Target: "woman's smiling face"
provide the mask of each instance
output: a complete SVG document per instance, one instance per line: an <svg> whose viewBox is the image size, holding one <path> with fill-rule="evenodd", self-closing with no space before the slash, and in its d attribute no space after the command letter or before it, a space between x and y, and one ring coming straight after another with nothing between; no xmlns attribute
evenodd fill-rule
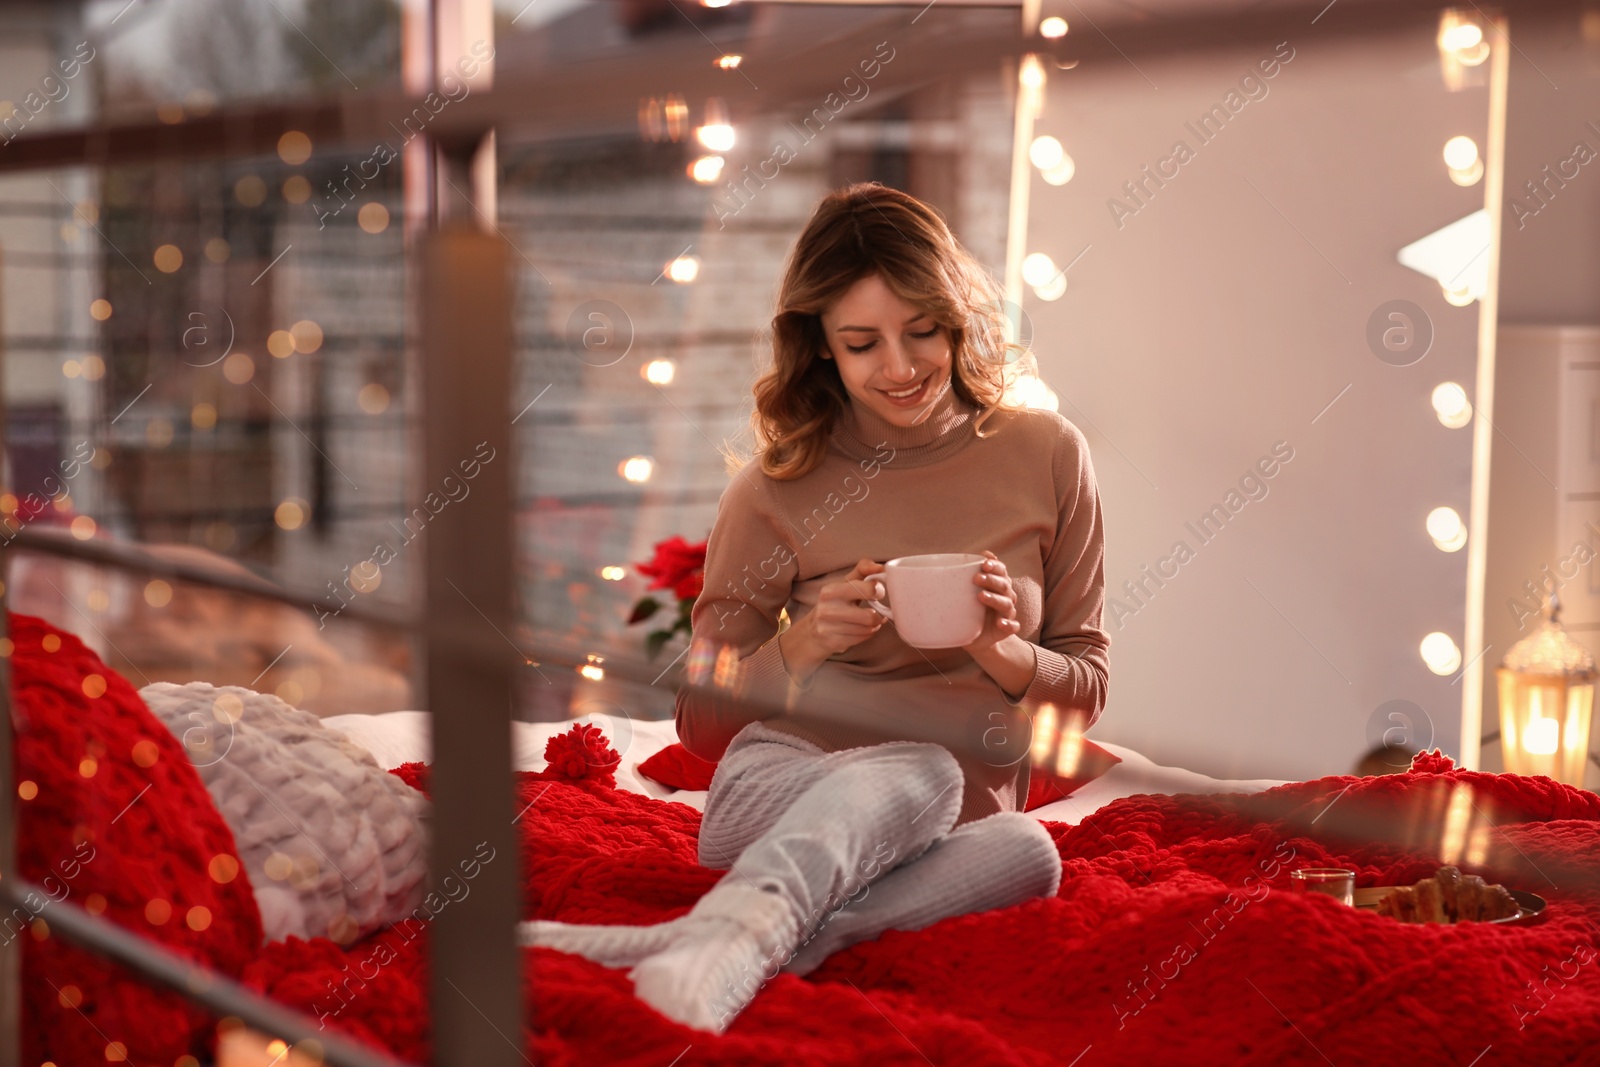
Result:
<svg viewBox="0 0 1600 1067"><path fill-rule="evenodd" d="M825 344L821 357L835 360L841 380L854 403L865 406L891 424L906 427L918 424L946 392L950 382L952 363L948 334L928 314L898 298L876 274L863 277L820 316Z"/></svg>

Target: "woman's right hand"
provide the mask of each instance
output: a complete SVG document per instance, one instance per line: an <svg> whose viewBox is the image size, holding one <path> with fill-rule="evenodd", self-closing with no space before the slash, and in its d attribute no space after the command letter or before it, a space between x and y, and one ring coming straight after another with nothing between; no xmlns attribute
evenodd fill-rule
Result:
<svg viewBox="0 0 1600 1067"><path fill-rule="evenodd" d="M845 651L876 634L886 620L880 613L862 602L868 599L880 599L883 594L883 582L875 577L885 570L883 565L869 559L861 559L846 576L820 586L817 605L790 627L801 647L789 650L796 643L792 637L785 645L785 659L791 674L804 681L830 656Z"/></svg>

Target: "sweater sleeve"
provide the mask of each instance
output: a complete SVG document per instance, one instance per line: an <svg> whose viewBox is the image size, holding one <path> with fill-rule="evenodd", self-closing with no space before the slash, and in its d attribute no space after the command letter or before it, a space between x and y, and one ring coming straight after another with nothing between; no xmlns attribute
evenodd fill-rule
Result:
<svg viewBox="0 0 1600 1067"><path fill-rule="evenodd" d="M1062 418L1062 434L1053 459L1058 499L1058 517L1054 538L1044 562L1042 621L1036 647L1035 678L1016 703L1032 708L1051 702L1063 718L1075 709L1083 714L1085 730L1099 718L1108 694L1110 636L1100 627L1105 601L1103 521L1098 486L1084 435L1078 428Z"/></svg>
<svg viewBox="0 0 1600 1067"><path fill-rule="evenodd" d="M675 704L675 724L681 743L693 754L712 763L720 759L734 735L747 724L779 713L770 702L786 705L793 687L777 641L780 611L787 605L798 569L788 524L762 473L753 464L736 475L722 495L707 543L703 590L691 610L692 644L706 649L710 660L731 647L739 664L727 689L679 689ZM749 699L768 701L765 707L750 706Z"/></svg>

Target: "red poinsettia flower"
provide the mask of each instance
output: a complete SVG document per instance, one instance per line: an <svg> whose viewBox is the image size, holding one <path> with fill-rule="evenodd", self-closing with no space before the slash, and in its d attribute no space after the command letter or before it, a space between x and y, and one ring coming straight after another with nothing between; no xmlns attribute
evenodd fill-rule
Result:
<svg viewBox="0 0 1600 1067"><path fill-rule="evenodd" d="M614 771L620 763L620 755L610 744L602 730L594 725L579 723L566 732L552 737L547 743L544 754L547 764L546 774L572 782L589 781L615 787Z"/></svg>
<svg viewBox="0 0 1600 1067"><path fill-rule="evenodd" d="M648 589L672 589L679 599L695 599L703 589L703 572L707 545L705 541L691 545L679 534L655 544L655 556L650 562L635 565L638 572L653 579Z"/></svg>

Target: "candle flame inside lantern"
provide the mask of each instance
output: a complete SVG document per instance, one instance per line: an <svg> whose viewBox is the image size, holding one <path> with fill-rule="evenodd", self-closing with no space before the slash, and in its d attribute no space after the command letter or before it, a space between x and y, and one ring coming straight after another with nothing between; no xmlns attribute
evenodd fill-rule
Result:
<svg viewBox="0 0 1600 1067"><path fill-rule="evenodd" d="M1539 755L1553 755L1559 749L1559 723L1554 719L1546 717L1538 717L1530 720L1524 729L1523 736L1523 748L1527 753Z"/></svg>

